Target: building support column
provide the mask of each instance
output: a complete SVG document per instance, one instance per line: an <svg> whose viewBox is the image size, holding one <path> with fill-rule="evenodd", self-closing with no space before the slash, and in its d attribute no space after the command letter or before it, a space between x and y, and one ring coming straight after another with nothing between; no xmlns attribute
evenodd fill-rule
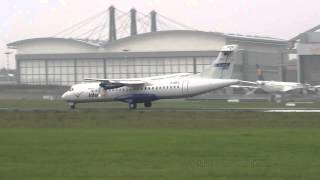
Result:
<svg viewBox="0 0 320 180"><path fill-rule="evenodd" d="M21 84L21 70L20 61L17 57L16 55L16 71L17 69L16 74L16 78L17 84Z"/></svg>
<svg viewBox="0 0 320 180"><path fill-rule="evenodd" d="M298 72L297 78L299 83L303 83L304 81L304 67L303 60L302 56L298 56L297 63L297 74Z"/></svg>
<svg viewBox="0 0 320 180"><path fill-rule="evenodd" d="M109 41L111 42L117 40L116 26L115 13L115 9L112 5L109 9Z"/></svg>
<svg viewBox="0 0 320 180"><path fill-rule="evenodd" d="M131 32L131 36L133 36L137 35L137 24L136 15L136 11L133 7L133 10L132 8L130 12L131 16L131 30L130 28Z"/></svg>
<svg viewBox="0 0 320 180"><path fill-rule="evenodd" d="M286 54L285 53L281 53L280 68L280 81L286 82L287 81L286 74L285 60L286 58L285 59Z"/></svg>
<svg viewBox="0 0 320 180"><path fill-rule="evenodd" d="M76 85L78 83L77 78L78 73L77 72L77 59L75 59L73 60L74 72L74 79Z"/></svg>
<svg viewBox="0 0 320 180"><path fill-rule="evenodd" d="M153 11L149 14L151 14L151 32L157 32L157 12L155 11Z"/></svg>
<svg viewBox="0 0 320 180"><path fill-rule="evenodd" d="M45 77L46 85L49 85L49 78L48 75L49 77L48 64L48 60L44 60L45 62Z"/></svg>
<svg viewBox="0 0 320 180"><path fill-rule="evenodd" d="M106 61L108 60L104 59L103 60L103 67L104 79L107 79L107 74L106 65Z"/></svg>
<svg viewBox="0 0 320 180"><path fill-rule="evenodd" d="M196 57L193 57L193 73L196 74L197 74L197 61Z"/></svg>

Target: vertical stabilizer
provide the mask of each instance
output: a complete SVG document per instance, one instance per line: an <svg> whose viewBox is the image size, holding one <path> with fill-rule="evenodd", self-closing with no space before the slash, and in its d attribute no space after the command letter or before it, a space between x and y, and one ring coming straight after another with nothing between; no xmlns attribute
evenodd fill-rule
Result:
<svg viewBox="0 0 320 180"><path fill-rule="evenodd" d="M228 45L224 46L218 56L209 68L208 68L203 72L199 74L199 76L205 78L224 79L231 79L231 78L233 71L234 65L236 58L236 53L238 50L238 45Z"/></svg>

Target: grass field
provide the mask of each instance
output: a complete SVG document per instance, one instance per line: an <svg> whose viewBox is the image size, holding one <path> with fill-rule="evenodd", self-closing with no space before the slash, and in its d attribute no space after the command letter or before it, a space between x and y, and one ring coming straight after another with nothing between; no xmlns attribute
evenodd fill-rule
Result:
<svg viewBox="0 0 320 180"><path fill-rule="evenodd" d="M318 113L221 113L199 112L147 112L125 111L121 112L103 111L80 111L71 112L0 112L0 180L35 180L111 179L127 180L132 179L142 180L159 179L187 180L202 179L206 180L219 179L227 180L232 179L248 180L246 179L318 179L320 175L320 119ZM7 102L1 101L1 106L20 107L39 107L39 102L33 101L17 105L15 101ZM62 101L61 102L43 103L42 107L55 108L62 106ZM221 102L210 104L203 102L200 106L222 106ZM94 107L110 107L112 104L95 104ZM174 102L182 107L192 105ZM126 108L126 104L118 106Z"/></svg>

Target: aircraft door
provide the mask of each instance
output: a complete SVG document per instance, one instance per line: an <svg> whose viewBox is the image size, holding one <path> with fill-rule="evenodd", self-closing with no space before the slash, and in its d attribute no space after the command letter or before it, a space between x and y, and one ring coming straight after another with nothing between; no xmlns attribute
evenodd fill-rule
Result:
<svg viewBox="0 0 320 180"><path fill-rule="evenodd" d="M187 80L183 80L182 85L182 93L185 97L186 96L189 94L189 81Z"/></svg>

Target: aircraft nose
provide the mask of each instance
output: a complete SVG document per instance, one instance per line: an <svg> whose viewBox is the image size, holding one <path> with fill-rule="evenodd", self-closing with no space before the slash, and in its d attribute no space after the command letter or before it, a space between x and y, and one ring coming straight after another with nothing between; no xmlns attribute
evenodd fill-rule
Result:
<svg viewBox="0 0 320 180"><path fill-rule="evenodd" d="M63 100L67 100L67 95L68 97L67 93L68 92L64 93L61 97Z"/></svg>

